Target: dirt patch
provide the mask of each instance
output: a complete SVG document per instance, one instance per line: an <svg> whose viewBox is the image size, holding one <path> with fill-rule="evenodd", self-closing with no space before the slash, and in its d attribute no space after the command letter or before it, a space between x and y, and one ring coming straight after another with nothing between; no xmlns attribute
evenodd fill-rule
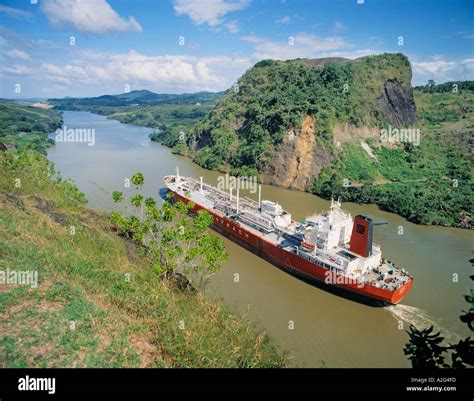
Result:
<svg viewBox="0 0 474 401"><path fill-rule="evenodd" d="M6 284L0 284L0 293L5 292L7 292L19 286L20 285Z"/></svg>
<svg viewBox="0 0 474 401"><path fill-rule="evenodd" d="M20 302L13 305L4 311L3 316L4 317L6 321L11 320L8 318L16 314L26 308L30 308L34 306L34 304L32 300L27 300Z"/></svg>
<svg viewBox="0 0 474 401"><path fill-rule="evenodd" d="M314 131L315 120L313 116L307 115L304 120L301 129L294 129L288 130L283 143L276 148L275 155L272 164L262 169L262 177L264 183L300 190L305 190L310 186L312 179L318 175L322 167L328 164L332 161L332 155L330 150L317 145L317 140Z"/></svg>
<svg viewBox="0 0 474 401"><path fill-rule="evenodd" d="M16 207L22 211L26 211L25 205L22 199L17 194L5 192L1 192L2 198L2 203L6 203L8 202L15 205Z"/></svg>
<svg viewBox="0 0 474 401"><path fill-rule="evenodd" d="M39 210L46 214L58 224L64 226L68 226L69 224L68 218L65 214L54 211L54 203L45 200L38 196L34 195L27 197L35 202L34 207Z"/></svg>
<svg viewBox="0 0 474 401"><path fill-rule="evenodd" d="M62 303L58 302L47 301L43 299L37 307L37 310L42 313L55 312L59 310L65 306Z"/></svg>
<svg viewBox="0 0 474 401"><path fill-rule="evenodd" d="M151 367L155 365L156 358L160 356L159 351L155 346L151 344L148 340L138 333L135 333L131 338L131 345L138 353L140 357L140 367Z"/></svg>

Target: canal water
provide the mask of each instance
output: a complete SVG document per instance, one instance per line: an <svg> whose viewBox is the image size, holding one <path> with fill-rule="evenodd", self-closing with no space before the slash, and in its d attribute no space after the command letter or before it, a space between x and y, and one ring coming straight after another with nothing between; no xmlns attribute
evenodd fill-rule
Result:
<svg viewBox="0 0 474 401"><path fill-rule="evenodd" d="M403 348L408 338L405 331L411 323L421 328L433 325L452 342L469 334L465 325L460 322L459 315L468 307L463 298L472 284L468 276L473 272L468 260L473 257L473 233L462 229L415 225L394 214L381 211L376 206L347 203L342 206L354 215L361 213L372 217L375 221L389 223L374 228L374 241L381 245L384 256L404 267L415 277L414 286L400 305L387 307L373 307L339 297L289 275L223 237L230 257L220 272L213 275L206 289L210 296L222 300L233 312L250 320L256 331L267 332L276 343L290 353L292 365L302 367L410 367L409 362L403 354ZM124 187L125 180L138 170L145 175L144 193L159 200L163 175L174 174L178 165L181 174L196 177L203 176L205 182L216 185L221 174L201 168L187 158L172 154L169 149L148 139L151 129L123 124L89 112L64 112L64 124L69 128L95 129L95 144L59 142L49 150L48 157L65 178L72 178L89 199L88 207L112 211L116 207L111 200L111 191L118 190L127 193L133 191ZM262 185L262 198L277 201L292 214L295 220L301 220L311 213L325 211L330 203L311 194ZM239 276L239 282L234 281L236 272ZM257 198L257 194L247 193L251 197Z"/></svg>

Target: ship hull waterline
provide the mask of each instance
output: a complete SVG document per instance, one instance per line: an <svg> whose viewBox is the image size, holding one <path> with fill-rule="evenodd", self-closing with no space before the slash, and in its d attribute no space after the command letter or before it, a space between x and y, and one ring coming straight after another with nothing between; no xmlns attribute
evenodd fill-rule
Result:
<svg viewBox="0 0 474 401"><path fill-rule="evenodd" d="M279 247L260 236L247 230L237 222L227 217L194 202L168 188L173 195L173 200L179 200L186 204L191 202L194 206L189 210L193 213L204 210L211 214L213 218L212 229L228 238L239 245L268 261L274 265L293 275L298 276L306 280L320 284L324 284L324 287L334 287L347 293L359 296L368 301L378 301L384 304L397 304L406 296L413 284L413 278L396 290L392 291L365 284L360 283L337 274L308 261L297 255Z"/></svg>

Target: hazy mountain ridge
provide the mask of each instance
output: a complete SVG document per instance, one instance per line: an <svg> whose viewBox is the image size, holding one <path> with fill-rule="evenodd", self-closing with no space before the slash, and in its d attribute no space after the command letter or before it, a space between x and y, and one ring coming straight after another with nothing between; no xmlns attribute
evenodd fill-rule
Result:
<svg viewBox="0 0 474 401"><path fill-rule="evenodd" d="M154 105L166 103L181 104L187 104L207 102L212 101L221 96L222 92L204 92L177 94L160 94L152 92L148 90L136 90L116 95L104 95L96 97L76 98L56 98L48 99L49 103L54 105L56 109L67 110L88 110L93 111L94 107L102 106L117 107L136 105Z"/></svg>

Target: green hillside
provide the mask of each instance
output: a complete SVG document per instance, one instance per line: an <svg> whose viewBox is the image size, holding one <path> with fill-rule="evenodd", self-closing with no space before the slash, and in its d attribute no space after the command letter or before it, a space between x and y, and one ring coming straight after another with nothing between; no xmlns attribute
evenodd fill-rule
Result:
<svg viewBox="0 0 474 401"><path fill-rule="evenodd" d="M333 162L324 168L318 178L314 180L311 190L322 197L340 196L345 200L366 203L375 203L384 209L401 215L416 223L455 226L466 228L473 228L474 207L472 194L473 188L473 166L472 162L474 125L474 92L468 89L463 89L459 92L429 93L419 89L414 92L419 118L414 125L421 130L419 147L408 143L390 147L384 146L376 138L366 139L377 159L371 158L362 148L359 142L346 143ZM343 185L348 181L359 186L349 187Z"/></svg>
<svg viewBox="0 0 474 401"><path fill-rule="evenodd" d="M40 152L45 154L47 148L55 142L47 137L49 134L62 126L62 119L61 114L56 111L14 103L0 102L0 143L17 147L21 147L25 145L32 145Z"/></svg>
<svg viewBox="0 0 474 401"><path fill-rule="evenodd" d="M273 367L288 365L287 357L273 345L265 333L258 333L243 319L232 315L220 302L207 298L201 290L189 291L167 276L160 276L142 247L116 233L108 214L87 209L83 205L86 199L73 183L58 179L46 158L36 152L10 152L0 152L0 271L37 272L39 284L35 287L28 285L0 284L0 367Z"/></svg>
<svg viewBox="0 0 474 401"><path fill-rule="evenodd" d="M274 163L275 147L282 143L289 129L301 127L306 116L315 116L314 132L321 147L332 148L332 130L335 123L346 123L357 126L367 125L376 126L386 122L395 124L412 122L415 117L410 84L411 72L407 58L400 54L387 54L382 56L374 56L352 62L346 61L320 63L316 64L311 60L274 61L270 60L259 62L239 79L236 85L227 91L211 112L186 138L186 145L197 163L207 168L225 170L232 169L236 173L254 168L261 170ZM406 97L400 100L400 109L390 110L390 103L383 98L385 82L392 82ZM177 131L162 135L167 145L183 147Z"/></svg>

